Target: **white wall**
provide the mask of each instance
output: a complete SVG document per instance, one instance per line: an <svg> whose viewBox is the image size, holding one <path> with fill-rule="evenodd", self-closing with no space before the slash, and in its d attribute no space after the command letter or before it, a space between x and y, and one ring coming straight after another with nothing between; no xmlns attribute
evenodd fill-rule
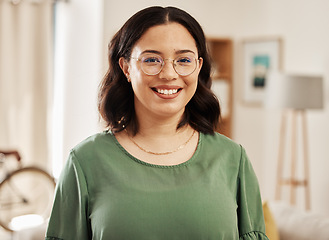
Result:
<svg viewBox="0 0 329 240"><path fill-rule="evenodd" d="M103 0L97 0L89 1L87 0L71 0L67 3L59 1L56 8L55 35L55 68L53 118L52 150L53 172L57 178L67 157L70 149L83 139L100 130L99 129L97 107L97 90L98 84L103 74L103 63L102 58L104 50L102 46L103 40Z"/></svg>
<svg viewBox="0 0 329 240"><path fill-rule="evenodd" d="M278 0L274 1L254 0L243 1L237 0L209 0L201 1L197 0L181 1L167 1L156 1L157 5L167 6L171 5L180 7L189 12L197 19L203 27L207 35L232 38L235 42L234 61L235 100L234 111L234 139L245 147L253 164L259 179L264 199L274 199L277 153L279 136L280 112L259 107L252 107L244 105L241 100L242 90L241 57L241 42L244 38L268 36L281 36L284 42L283 61L284 71L296 73L311 73L324 74L326 83L329 78L329 0L316 0L312 1L306 0ZM324 111L310 112L308 116L310 145L312 210L329 215L329 177L327 173L329 166L327 150L329 146L329 110L327 107ZM105 44L125 20L138 10L151 5L155 5L154 1L131 1L120 3L116 1L105 1L104 12L104 38ZM328 96L329 92L327 83L325 92Z"/></svg>
<svg viewBox="0 0 329 240"><path fill-rule="evenodd" d="M107 44L112 36L131 15L142 8L156 4L165 6L170 5L180 7L189 12L201 23L207 35L222 37L230 37L235 41L234 60L235 101L234 110L234 139L245 147L253 164L260 183L264 199L273 199L275 183L275 170L279 137L279 112L259 107L250 107L242 104L241 99L242 90L241 57L241 42L244 38L264 36L281 36L284 42L284 50L283 67L287 72L310 73L319 73L324 75L327 83L329 78L329 14L327 14L329 7L329 0L279 0L273 1L265 0L203 0L175 1L131 0L123 1L105 0L93 1L89 3L85 0L70 0L69 21L71 25L67 33L70 37L68 48L63 51L66 61L65 88L63 130L65 141L63 147L64 155L67 155L68 149L88 135L96 131L98 125L96 114L96 87L105 70L104 66L106 61ZM329 215L329 178L327 171L329 164L327 150L329 142L329 111L328 106L324 111L310 112L308 116L309 124L311 176L312 210ZM328 83L324 92L329 96Z"/></svg>

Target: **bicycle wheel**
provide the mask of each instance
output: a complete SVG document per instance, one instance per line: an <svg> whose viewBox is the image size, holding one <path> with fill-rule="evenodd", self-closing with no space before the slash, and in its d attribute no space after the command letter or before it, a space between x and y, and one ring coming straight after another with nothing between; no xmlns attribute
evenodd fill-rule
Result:
<svg viewBox="0 0 329 240"><path fill-rule="evenodd" d="M16 225L15 227L15 221L21 219L20 228L31 227L41 223L49 218L52 206L55 186L55 181L47 172L35 167L28 167L19 169L13 172L4 179L0 184L0 224L5 230L12 231L18 230Z"/></svg>

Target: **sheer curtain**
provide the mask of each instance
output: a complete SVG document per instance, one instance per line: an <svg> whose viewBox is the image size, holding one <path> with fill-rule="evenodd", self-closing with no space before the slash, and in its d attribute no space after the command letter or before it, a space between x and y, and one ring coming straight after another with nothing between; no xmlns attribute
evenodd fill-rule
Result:
<svg viewBox="0 0 329 240"><path fill-rule="evenodd" d="M0 0L0 149L16 149L21 153L23 163L37 165L46 168L49 166L48 155L48 107L50 104L51 94L52 62L52 0L24 0L18 1Z"/></svg>

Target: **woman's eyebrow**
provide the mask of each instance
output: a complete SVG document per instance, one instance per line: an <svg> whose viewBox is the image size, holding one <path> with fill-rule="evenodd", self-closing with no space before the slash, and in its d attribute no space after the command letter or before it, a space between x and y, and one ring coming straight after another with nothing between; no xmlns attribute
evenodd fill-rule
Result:
<svg viewBox="0 0 329 240"><path fill-rule="evenodd" d="M162 53L160 51L154 50L144 50L143 53L142 51L140 55L147 53L152 53L160 55Z"/></svg>
<svg viewBox="0 0 329 240"><path fill-rule="evenodd" d="M143 53L142 51L140 55L150 53L161 55L163 53L161 52L156 50L146 49L148 50L144 50ZM181 54L188 53L192 53L196 55L197 54L193 51L188 49L181 49L183 50L179 50L175 51L175 54Z"/></svg>
<svg viewBox="0 0 329 240"><path fill-rule="evenodd" d="M197 54L193 51L188 49L182 49L184 50L180 50L176 51L176 54L190 53Z"/></svg>

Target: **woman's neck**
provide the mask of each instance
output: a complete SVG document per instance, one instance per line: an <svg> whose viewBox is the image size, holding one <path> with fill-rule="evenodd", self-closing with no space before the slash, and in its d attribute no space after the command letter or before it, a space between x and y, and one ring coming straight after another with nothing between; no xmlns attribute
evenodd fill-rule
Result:
<svg viewBox="0 0 329 240"><path fill-rule="evenodd" d="M144 117L137 117L138 123L138 132L137 134L144 137L149 137L153 138L157 136L163 137L167 137L176 136L180 133L187 130L190 127L187 125L182 127L178 129L177 128L178 125L182 118L182 116L175 116L170 118L158 117L142 116Z"/></svg>

